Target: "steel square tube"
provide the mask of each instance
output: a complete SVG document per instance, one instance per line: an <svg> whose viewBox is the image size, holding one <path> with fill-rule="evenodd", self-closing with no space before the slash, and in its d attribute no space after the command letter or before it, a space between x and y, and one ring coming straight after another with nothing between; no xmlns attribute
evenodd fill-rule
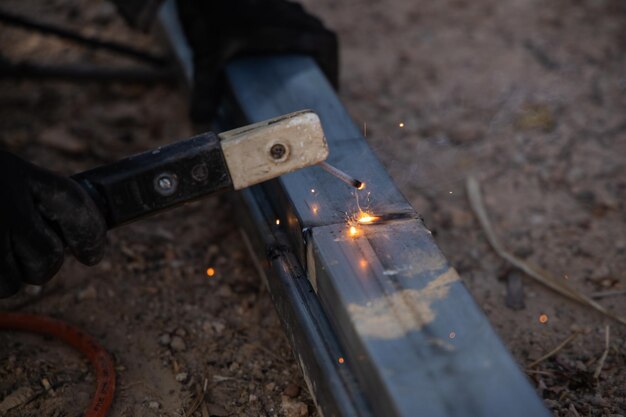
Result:
<svg viewBox="0 0 626 417"><path fill-rule="evenodd" d="M346 236L345 213L355 209L355 199L350 189L314 166L239 193L245 239L255 256L319 410L324 416L549 416L547 410L500 341L456 274L450 267L417 215L395 186L313 60L302 56L241 58L226 69L230 96L222 108L220 123L225 128L238 124L258 121L305 108L313 109L320 115L331 150L330 162L365 182L371 194L370 208L378 215L388 215L396 219L363 228L356 238ZM169 0L163 8L162 22L187 75L191 76L191 56L176 26L175 9ZM341 365L335 360L339 354L346 360ZM280 227L274 224L276 217L281 219Z"/></svg>
<svg viewBox="0 0 626 417"><path fill-rule="evenodd" d="M330 148L329 162L365 181L371 194L371 208L375 215L395 216L397 220L362 227L356 239L347 235L345 211L354 210L355 200L352 190L315 167L295 172L263 186L263 190L278 216L284 216L292 247L303 265L340 343L346 359L376 416L545 416L549 414L525 377L502 344L454 270L450 267L417 215L395 186L370 149L313 60L307 57L287 56L283 57L241 59L226 69L232 95L248 123L305 108L311 108L320 115Z"/></svg>

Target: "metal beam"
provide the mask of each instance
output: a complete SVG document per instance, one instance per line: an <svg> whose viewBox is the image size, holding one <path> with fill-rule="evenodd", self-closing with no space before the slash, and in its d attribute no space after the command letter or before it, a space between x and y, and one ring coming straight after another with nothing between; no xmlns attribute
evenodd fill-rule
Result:
<svg viewBox="0 0 626 417"><path fill-rule="evenodd" d="M353 373L373 413L382 416L529 416L548 416L548 412L493 330L456 273L448 264L418 216L395 186L371 150L314 61L307 57L242 58L226 69L232 95L248 123L304 108L314 109L321 118L330 148L329 162L366 182L369 193L368 209L383 219L375 224L360 227L356 236L349 236L345 215L357 210L354 191L315 167L301 170L266 184L259 190L271 204L301 265L306 265L307 274L342 350L345 363Z"/></svg>
<svg viewBox="0 0 626 417"><path fill-rule="evenodd" d="M362 195L360 203L382 219L375 224L360 227L355 237L347 233L346 214L357 211L357 203L351 189L317 167L304 169L240 193L246 242L256 255L258 267L265 280L319 410L324 416L549 416L547 410L494 332L453 269L448 264L417 215L395 186L313 60L303 55L242 59L229 65L226 71L230 94L221 111L220 123L225 128L266 119L305 108L313 109L321 118L330 148L329 162L365 181L370 194L367 202Z"/></svg>

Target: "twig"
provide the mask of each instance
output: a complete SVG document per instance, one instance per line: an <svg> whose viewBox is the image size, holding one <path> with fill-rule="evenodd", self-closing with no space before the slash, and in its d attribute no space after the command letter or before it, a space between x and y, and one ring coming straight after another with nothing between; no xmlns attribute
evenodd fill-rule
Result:
<svg viewBox="0 0 626 417"><path fill-rule="evenodd" d="M527 368L532 368L547 359L553 356L561 350L567 345L575 339L581 332L575 332L572 334L552 350L533 362Z"/></svg>
<svg viewBox="0 0 626 417"><path fill-rule="evenodd" d="M580 415L575 407L573 403L571 403L569 409L569 410L573 415L575 417L580 417Z"/></svg>
<svg viewBox="0 0 626 417"><path fill-rule="evenodd" d="M553 372L537 370L529 369L527 369L524 371L528 374L535 374L539 375L554 376L555 374Z"/></svg>
<svg viewBox="0 0 626 417"><path fill-rule="evenodd" d="M605 337L605 349L599 361L594 373L594 379L598 379L604 365L606 359L608 355L610 346L610 325L606 324Z"/></svg>
<svg viewBox="0 0 626 417"><path fill-rule="evenodd" d="M557 278L547 271L536 265L530 263L517 257L508 251L502 246L494 233L486 212L482 199L479 184L476 179L468 176L466 186L468 195L471 206L479 220L489 242L497 254L536 280L564 296L580 303L586 305L615 320L626 325L626 319L617 316L595 301L573 289L566 284L564 280Z"/></svg>
<svg viewBox="0 0 626 417"><path fill-rule="evenodd" d="M609 291L597 292L590 294L590 297L594 299L617 296L622 295L626 295L626 290L617 290L613 291Z"/></svg>
<svg viewBox="0 0 626 417"><path fill-rule="evenodd" d="M198 392L196 400L194 402L190 408L185 412L184 410L184 414L187 415L191 416L201 405L204 401L207 389L208 384L208 380L205 378L204 380L203 387L202 391Z"/></svg>

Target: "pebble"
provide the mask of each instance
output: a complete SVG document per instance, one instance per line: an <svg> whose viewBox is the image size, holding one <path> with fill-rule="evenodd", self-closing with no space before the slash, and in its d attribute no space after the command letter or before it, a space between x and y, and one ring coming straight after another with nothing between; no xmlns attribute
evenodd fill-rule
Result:
<svg viewBox="0 0 626 417"><path fill-rule="evenodd" d="M283 394L281 405L282 411L285 417L308 417L309 415L308 408L306 404L299 401L295 401L284 395Z"/></svg>
<svg viewBox="0 0 626 417"><path fill-rule="evenodd" d="M448 134L451 141L455 144L460 145L464 145L471 142L474 142L484 137L485 133L484 129L481 125L475 124L466 123L460 125L456 128L452 129Z"/></svg>
<svg viewBox="0 0 626 417"><path fill-rule="evenodd" d="M91 285L86 288L82 290L80 290L77 294L77 299L78 301L91 300L96 298L97 296L97 292L96 288L92 285Z"/></svg>
<svg viewBox="0 0 626 417"><path fill-rule="evenodd" d="M186 372L183 372L176 374L175 378L177 382L184 382L188 379L188 375Z"/></svg>
<svg viewBox="0 0 626 417"><path fill-rule="evenodd" d="M506 292L505 303L507 307L515 311L517 311L525 308L524 291L522 276L523 275L519 272L515 270L509 273L506 277Z"/></svg>
<svg viewBox="0 0 626 417"><path fill-rule="evenodd" d="M224 323L217 321L215 321L211 323L212 325L212 327L216 334L219 335L222 333L225 328L225 324L222 324Z"/></svg>
<svg viewBox="0 0 626 417"><path fill-rule="evenodd" d="M163 346L167 346L170 345L171 341L171 338L169 334L165 333L159 337L159 344Z"/></svg>
<svg viewBox="0 0 626 417"><path fill-rule="evenodd" d="M31 296L36 296L40 294L42 292L43 288L42 286L32 285L26 285L24 290L26 293L27 294Z"/></svg>
<svg viewBox="0 0 626 417"><path fill-rule="evenodd" d="M265 385L265 389L268 391L273 391L275 389L276 385L274 382L271 382Z"/></svg>
<svg viewBox="0 0 626 417"><path fill-rule="evenodd" d="M170 346L171 348L176 351L183 351L186 349L186 345L183 339L179 336L175 336L171 339Z"/></svg>
<svg viewBox="0 0 626 417"><path fill-rule="evenodd" d="M252 402L250 403L257 401L257 396L253 394L250 394L249 397L249 402Z"/></svg>
<svg viewBox="0 0 626 417"><path fill-rule="evenodd" d="M51 127L44 131L39 138L39 142L44 145L69 154L79 154L84 153L87 149L87 144L76 137L63 127Z"/></svg>
<svg viewBox="0 0 626 417"><path fill-rule="evenodd" d="M453 226L460 228L470 226L474 220L474 218L471 212L455 206L450 206L452 207L448 207L448 212Z"/></svg>
<svg viewBox="0 0 626 417"><path fill-rule="evenodd" d="M297 384L291 383L284 388L283 394L291 398L293 398L297 397L300 393L300 388Z"/></svg>
<svg viewBox="0 0 626 417"><path fill-rule="evenodd" d="M159 402L155 401L150 401L148 405L149 408L152 409L159 409L160 407L160 406Z"/></svg>

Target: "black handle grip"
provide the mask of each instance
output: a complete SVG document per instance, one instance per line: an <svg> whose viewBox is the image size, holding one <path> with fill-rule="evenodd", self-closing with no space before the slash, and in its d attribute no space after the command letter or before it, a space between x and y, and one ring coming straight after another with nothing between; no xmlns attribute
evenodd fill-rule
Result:
<svg viewBox="0 0 626 417"><path fill-rule="evenodd" d="M174 206L184 203L232 186L231 180L220 144L219 138L214 133L209 132L129 157L108 165L98 167L72 176L91 196L103 214L109 228L117 226Z"/></svg>

